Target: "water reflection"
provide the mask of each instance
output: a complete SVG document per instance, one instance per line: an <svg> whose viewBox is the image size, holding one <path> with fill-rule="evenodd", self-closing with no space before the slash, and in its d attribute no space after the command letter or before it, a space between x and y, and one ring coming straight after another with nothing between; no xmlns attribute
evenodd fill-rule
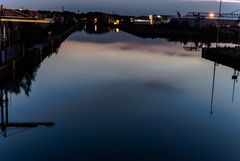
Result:
<svg viewBox="0 0 240 161"><path fill-rule="evenodd" d="M95 34L95 26L91 26L91 30L83 27L81 32L73 33L61 46L57 55L44 51L41 56L37 54L33 62L29 57L29 62L24 65L21 70L17 70L11 77L2 84L3 100L5 100L7 90L8 99L11 100L10 94L16 95L14 100L19 108L14 109L17 113L11 113L12 119L20 120L27 112L26 123L22 126L25 130L28 119L33 123L43 124L37 120L54 120L56 126L50 130L37 128L30 134L26 134L9 139L0 145L3 160L15 160L19 158L28 161L33 161L29 154L34 154L36 160L116 160L152 160L204 160L208 161L215 160L236 160L240 158L238 148L240 144L239 135L239 104L231 104L228 94L233 94L231 76L233 66L233 85L234 92L239 70L236 63L228 63L226 58L218 60L217 56L205 51L204 47L209 47L203 42L192 41L182 39L182 42L170 42L165 39L143 39L121 31L117 32L111 29L110 31L97 27L97 32L106 34ZM12 109L9 101L9 106L3 108L4 125L11 125L6 114L6 109ZM216 113L215 105L220 113L213 115L209 115L210 97L212 96L210 113ZM3 126L3 133L10 127ZM54 125L50 122L45 122L47 126ZM227 68L219 64L225 64L232 68ZM228 108L229 104L234 108ZM13 145L18 148L12 149ZM12 156L13 151L16 156Z"/></svg>
<svg viewBox="0 0 240 161"><path fill-rule="evenodd" d="M9 101L9 94L7 91L7 90L0 89L0 101L1 121L0 125L1 129L1 134L5 137L10 137L26 131L27 130L41 126L50 127L51 127L55 124L52 122L13 122L9 121L9 105L11 108L12 101L11 103L11 98Z"/></svg>
<svg viewBox="0 0 240 161"><path fill-rule="evenodd" d="M85 24L83 29L85 29L83 30L89 34L103 34L107 33L111 31L110 27L106 25L89 24Z"/></svg>
<svg viewBox="0 0 240 161"><path fill-rule="evenodd" d="M237 84L238 80L240 68L239 59L240 61L239 48L240 47L229 48L231 47L225 47L221 48L217 47L219 48L203 48L202 51L202 58L209 60L213 62L214 62L213 71L212 93L211 96L211 108L210 113L213 114L213 105L214 99L215 85L216 73L216 69L219 64L229 67L233 69L233 74L231 78L233 80L232 95L232 102L234 102L235 90L236 82Z"/></svg>
<svg viewBox="0 0 240 161"><path fill-rule="evenodd" d="M52 40L51 46L47 45L40 48L36 48L23 55L25 55L23 60L18 62L18 68L12 71L12 75L5 77L1 80L0 91L0 99L1 121L0 125L1 129L1 134L5 137L13 136L17 134L21 133L27 130L41 126L50 127L54 126L54 122L13 122L9 121L9 106L11 110L12 100L10 99L12 94L16 94L17 95L23 92L29 97L30 95L32 83L33 83L36 77L38 69L40 68L41 64L46 58L51 56L55 52L57 55L58 50L62 42L69 36L65 34L65 37L61 37L56 44Z"/></svg>

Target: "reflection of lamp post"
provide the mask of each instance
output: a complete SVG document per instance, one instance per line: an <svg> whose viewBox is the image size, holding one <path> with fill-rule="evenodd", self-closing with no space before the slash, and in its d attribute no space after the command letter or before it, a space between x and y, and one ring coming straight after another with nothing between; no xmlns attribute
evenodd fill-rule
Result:
<svg viewBox="0 0 240 161"><path fill-rule="evenodd" d="M214 61L213 75L212 88L211 101L210 115L211 114L213 114L213 106L214 96L215 84L216 70L217 63L215 62Z"/></svg>
<svg viewBox="0 0 240 161"><path fill-rule="evenodd" d="M238 79L239 73L239 71L234 70L234 73L232 77L233 82L233 86L232 97L232 102L234 102L235 89L235 85Z"/></svg>

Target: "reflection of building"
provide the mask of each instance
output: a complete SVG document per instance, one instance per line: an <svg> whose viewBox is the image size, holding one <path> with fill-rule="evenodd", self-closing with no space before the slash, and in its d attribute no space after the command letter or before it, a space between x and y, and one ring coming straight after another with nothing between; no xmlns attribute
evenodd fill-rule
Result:
<svg viewBox="0 0 240 161"><path fill-rule="evenodd" d="M101 34L106 33L110 31L110 27L106 25L96 24L85 24L84 29L84 31L90 34Z"/></svg>
<svg viewBox="0 0 240 161"><path fill-rule="evenodd" d="M4 68L0 70L1 77L0 82L0 119L1 117L0 124L0 131L4 137L10 136L11 134L7 132L11 129L11 132L17 132L15 133L21 132L25 130L41 126L52 127L54 124L51 122L11 122L8 117L9 113L8 112L12 105L11 100L9 95L12 93L19 94L22 90L27 96L30 94L32 82L35 78L38 69L40 64L45 58L49 57L52 53L56 52L63 41L68 37L71 32L67 32L67 33L55 39L50 41L42 46L39 45L28 50L24 53L19 54L23 56L21 60L16 63L13 69ZM3 76L4 72L6 74Z"/></svg>
<svg viewBox="0 0 240 161"><path fill-rule="evenodd" d="M51 127L55 124L51 122L11 122L8 117L9 113L8 112L12 105L11 100L10 94L13 93L18 94L23 91L28 96L31 91L31 87L32 83L35 79L36 74L39 67L42 61L53 53L57 53L58 49L61 44L75 29L73 29L60 36L46 42L46 44L39 44L27 50L24 50L20 53L21 59L17 60L14 60L14 64L12 61L12 67L1 68L0 73L1 77L0 82L0 119L1 117L0 124L0 134L2 131L2 135L6 137L11 135L9 130L15 133L22 132L25 130L41 126Z"/></svg>
<svg viewBox="0 0 240 161"><path fill-rule="evenodd" d="M223 48L203 48L202 51L202 57L209 60L213 61L219 64L221 64L240 71L240 48L231 48L225 47Z"/></svg>
<svg viewBox="0 0 240 161"><path fill-rule="evenodd" d="M202 58L209 60L214 62L213 73L212 91L211 98L211 108L210 112L212 115L213 111L213 106L214 98L215 86L216 68L218 64L221 64L229 67L234 69L234 72L231 79L233 80L232 98L232 102L234 101L235 91L235 86L238 80L240 68L240 63L239 65L240 58L239 49L238 47L236 48L203 48L202 51Z"/></svg>

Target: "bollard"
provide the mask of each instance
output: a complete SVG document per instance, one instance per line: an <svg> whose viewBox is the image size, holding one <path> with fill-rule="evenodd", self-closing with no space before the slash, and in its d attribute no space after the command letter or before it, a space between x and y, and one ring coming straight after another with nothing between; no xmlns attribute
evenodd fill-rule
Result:
<svg viewBox="0 0 240 161"><path fill-rule="evenodd" d="M53 40L51 41L52 47L52 54L54 51L54 41Z"/></svg>
<svg viewBox="0 0 240 161"><path fill-rule="evenodd" d="M23 44L22 51L22 55L24 58L25 54L25 46Z"/></svg>
<svg viewBox="0 0 240 161"><path fill-rule="evenodd" d="M11 44L11 32L9 27L8 29L8 45L10 48Z"/></svg>

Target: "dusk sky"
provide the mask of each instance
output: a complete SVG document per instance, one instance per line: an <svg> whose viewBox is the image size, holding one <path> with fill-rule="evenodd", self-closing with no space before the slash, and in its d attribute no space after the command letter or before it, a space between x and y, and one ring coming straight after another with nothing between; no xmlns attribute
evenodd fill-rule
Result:
<svg viewBox="0 0 240 161"><path fill-rule="evenodd" d="M174 14L178 11L185 13L191 11L217 11L219 3L218 0L37 0L0 0L1 3L9 8L19 8L22 6L28 9L34 9L61 10L62 6L64 6L65 10L74 11L80 10L80 12L97 11L102 11L110 13L114 10L116 13L121 14L137 15L150 14ZM237 9L240 9L240 0L223 0L223 11L227 12L231 12Z"/></svg>

